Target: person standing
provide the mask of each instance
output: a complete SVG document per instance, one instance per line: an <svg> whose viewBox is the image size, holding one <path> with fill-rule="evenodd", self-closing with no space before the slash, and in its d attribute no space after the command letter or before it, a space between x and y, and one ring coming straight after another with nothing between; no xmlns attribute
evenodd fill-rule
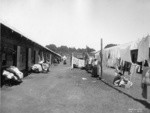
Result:
<svg viewBox="0 0 150 113"><path fill-rule="evenodd" d="M94 59L92 63L92 76L94 77L98 77L98 72L97 74L98 70L97 66L98 64L98 60L96 59Z"/></svg>
<svg viewBox="0 0 150 113"><path fill-rule="evenodd" d="M67 58L64 54L63 59L63 64L67 64L66 59L67 61Z"/></svg>

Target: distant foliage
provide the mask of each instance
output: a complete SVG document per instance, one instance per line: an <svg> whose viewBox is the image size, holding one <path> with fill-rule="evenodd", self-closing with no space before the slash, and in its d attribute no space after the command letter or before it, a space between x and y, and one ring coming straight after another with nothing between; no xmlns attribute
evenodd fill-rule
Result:
<svg viewBox="0 0 150 113"><path fill-rule="evenodd" d="M68 47L64 45L63 45L59 47L58 47L54 44L48 44L50 45L46 45L46 47L62 55L71 55L72 53L76 53L83 54L87 52L90 53L91 52L96 50L87 46L85 47L87 48L80 48L76 49L75 47Z"/></svg>
<svg viewBox="0 0 150 113"><path fill-rule="evenodd" d="M94 50L94 49L87 46L86 45L86 49L87 53L89 53L96 50Z"/></svg>
<svg viewBox="0 0 150 113"><path fill-rule="evenodd" d="M108 44L103 48L106 48L104 49L109 48L114 46L117 46L117 44Z"/></svg>
<svg viewBox="0 0 150 113"><path fill-rule="evenodd" d="M57 52L57 48L55 44L49 44L51 45L46 45L46 47L54 51L55 52Z"/></svg>

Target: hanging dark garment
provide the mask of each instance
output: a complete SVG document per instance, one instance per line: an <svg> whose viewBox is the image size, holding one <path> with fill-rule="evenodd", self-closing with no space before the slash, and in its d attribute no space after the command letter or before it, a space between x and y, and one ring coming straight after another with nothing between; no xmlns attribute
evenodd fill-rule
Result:
<svg viewBox="0 0 150 113"><path fill-rule="evenodd" d="M149 73L148 73L150 69L150 67L143 67L142 78L142 84L141 82L142 90L142 94L143 98L147 99L147 97L148 93L147 95L148 92L147 89L148 91L147 86L149 85L149 81L150 77L149 79ZM147 77L147 75L148 75L148 76Z"/></svg>
<svg viewBox="0 0 150 113"><path fill-rule="evenodd" d="M143 82L142 87L142 97L146 99L147 99L147 84L144 84Z"/></svg>

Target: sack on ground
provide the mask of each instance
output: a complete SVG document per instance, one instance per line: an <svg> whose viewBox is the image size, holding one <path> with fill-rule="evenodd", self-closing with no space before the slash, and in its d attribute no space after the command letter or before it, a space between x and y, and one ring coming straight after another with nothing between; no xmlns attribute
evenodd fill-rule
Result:
<svg viewBox="0 0 150 113"><path fill-rule="evenodd" d="M36 72L42 72L42 66L39 64L34 64L31 69Z"/></svg>
<svg viewBox="0 0 150 113"><path fill-rule="evenodd" d="M6 79L13 79L13 77L16 81L18 79L16 78L18 77L14 76L14 74L8 71L4 70L2 75L6 77Z"/></svg>
<svg viewBox="0 0 150 113"><path fill-rule="evenodd" d="M42 67L44 71L48 71L49 69L49 64L45 63L42 63Z"/></svg>
<svg viewBox="0 0 150 113"><path fill-rule="evenodd" d="M14 66L10 66L10 67L6 69L8 71L14 74L14 76L15 74L18 79L22 79L23 78L23 74L18 68Z"/></svg>

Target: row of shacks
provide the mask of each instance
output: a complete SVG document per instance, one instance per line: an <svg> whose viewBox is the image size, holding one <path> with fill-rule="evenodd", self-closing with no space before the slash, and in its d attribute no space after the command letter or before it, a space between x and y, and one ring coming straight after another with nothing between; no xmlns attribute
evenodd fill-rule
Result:
<svg viewBox="0 0 150 113"><path fill-rule="evenodd" d="M2 73L3 68L11 66L15 66L20 70L23 72L25 72L29 71L32 65L37 63L41 61L42 60L46 61L44 62L48 62L51 64L53 63L54 59L61 60L61 55L39 44L24 36L15 30L1 23L0 24L0 60L0 71L1 75Z"/></svg>

